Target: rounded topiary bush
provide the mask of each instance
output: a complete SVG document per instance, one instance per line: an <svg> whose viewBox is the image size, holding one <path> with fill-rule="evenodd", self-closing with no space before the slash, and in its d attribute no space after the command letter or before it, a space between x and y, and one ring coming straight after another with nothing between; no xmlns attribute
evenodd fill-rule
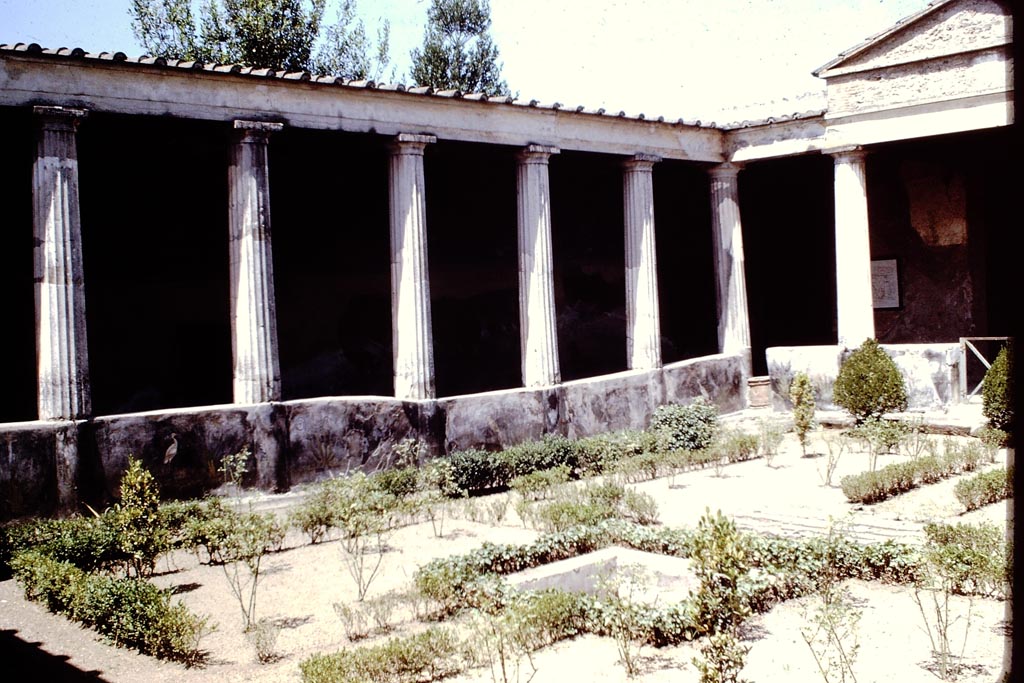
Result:
<svg viewBox="0 0 1024 683"><path fill-rule="evenodd" d="M1013 418L1013 409L1010 372L1011 366L1011 355L1008 347L1004 347L999 353L983 379L982 391L983 403L983 415L988 418L992 427L1005 431L1010 431Z"/></svg>
<svg viewBox="0 0 1024 683"><path fill-rule="evenodd" d="M714 442L718 429L718 412L716 406L703 397L698 397L686 406L668 404L657 407L652 417L651 430L662 434L666 440L668 448L672 450L687 450L694 451L706 449Z"/></svg>
<svg viewBox="0 0 1024 683"><path fill-rule="evenodd" d="M842 363L834 387L834 402L846 410L859 422L871 417L881 417L885 412L902 411L907 408L907 395L903 378L892 359L883 351L875 339L868 339Z"/></svg>

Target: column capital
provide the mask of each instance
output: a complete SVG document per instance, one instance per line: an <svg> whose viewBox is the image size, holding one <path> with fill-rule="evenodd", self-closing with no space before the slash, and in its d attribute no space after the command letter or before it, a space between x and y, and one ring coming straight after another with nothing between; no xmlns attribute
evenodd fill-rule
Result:
<svg viewBox="0 0 1024 683"><path fill-rule="evenodd" d="M550 156L560 153L560 148L552 146L547 146L531 143L520 150L516 155L517 159L520 163L541 163L546 164Z"/></svg>
<svg viewBox="0 0 1024 683"><path fill-rule="evenodd" d="M738 174L744 167L744 162L726 162L710 167L707 171L712 178L736 178Z"/></svg>
<svg viewBox="0 0 1024 683"><path fill-rule="evenodd" d="M246 143L257 143L266 142L272 133L280 132L283 128L283 123L245 120L234 120L233 125L234 130L239 134L239 141Z"/></svg>
<svg viewBox="0 0 1024 683"><path fill-rule="evenodd" d="M663 160L660 156L649 154L638 153L623 162L623 168L627 171L652 171L654 163L655 164Z"/></svg>
<svg viewBox="0 0 1024 683"><path fill-rule="evenodd" d="M427 144L435 144L438 138L434 135L401 133L394 138L390 147L393 154L422 155Z"/></svg>
<svg viewBox="0 0 1024 683"><path fill-rule="evenodd" d="M60 106L33 106L33 114L37 116L43 129L48 130L57 130L74 131L81 119L88 116L88 110L79 108L68 108Z"/></svg>
<svg viewBox="0 0 1024 683"><path fill-rule="evenodd" d="M847 145L824 150L822 152L833 157L836 162L844 163L852 161L853 162L863 161L866 157L868 152L858 145Z"/></svg>

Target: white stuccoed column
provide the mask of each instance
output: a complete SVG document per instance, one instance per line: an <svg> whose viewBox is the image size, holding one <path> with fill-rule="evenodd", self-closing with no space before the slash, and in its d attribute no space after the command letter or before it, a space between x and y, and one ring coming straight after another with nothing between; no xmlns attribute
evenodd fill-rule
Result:
<svg viewBox="0 0 1024 683"><path fill-rule="evenodd" d="M660 328L655 239L653 185L653 165L661 160L658 156L639 154L624 163L625 278L626 282L627 354L628 368L632 370L657 368L661 366Z"/></svg>
<svg viewBox="0 0 1024 683"><path fill-rule="evenodd" d="M751 347L745 276L742 228L739 205L738 176L741 166L733 163L724 163L710 169L713 237L714 243L714 264L716 275L716 297L718 317L718 342L720 353L735 353Z"/></svg>
<svg viewBox="0 0 1024 683"><path fill-rule="evenodd" d="M869 226L865 163L866 154L861 148L851 147L830 152L834 158L835 232L838 344L850 348L858 347L865 339L875 337L871 271Z"/></svg>
<svg viewBox="0 0 1024 683"><path fill-rule="evenodd" d="M436 137L428 135L399 134L391 147L390 170L390 224L393 356L395 397L403 399L419 400L435 398L435 389L425 207L424 152L426 145L436 142Z"/></svg>
<svg viewBox="0 0 1024 683"><path fill-rule="evenodd" d="M517 174L518 220L519 296L522 380L524 387L550 386L560 382L554 297L553 265L548 164L550 155L560 153L557 147L530 145L519 153Z"/></svg>
<svg viewBox="0 0 1024 683"><path fill-rule="evenodd" d="M235 403L258 403L281 399L281 387L276 320L271 242L271 220L267 147L270 134L282 130L283 124L236 120L229 170L229 237L231 324L233 356L233 399Z"/></svg>
<svg viewBox="0 0 1024 683"><path fill-rule="evenodd" d="M87 416L91 411L86 328L86 306L84 286L76 140L76 127L87 111L37 105L34 110L39 126L37 153L33 169L34 276L38 391L37 401L38 417L43 420L72 419Z"/></svg>

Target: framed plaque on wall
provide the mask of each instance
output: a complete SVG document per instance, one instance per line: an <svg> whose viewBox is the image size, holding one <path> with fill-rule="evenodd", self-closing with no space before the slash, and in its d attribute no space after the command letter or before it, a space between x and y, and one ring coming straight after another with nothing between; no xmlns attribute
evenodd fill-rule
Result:
<svg viewBox="0 0 1024 683"><path fill-rule="evenodd" d="M897 309L901 307L901 303L899 283L899 268L898 259L880 259L871 261L871 268L873 303L874 309Z"/></svg>

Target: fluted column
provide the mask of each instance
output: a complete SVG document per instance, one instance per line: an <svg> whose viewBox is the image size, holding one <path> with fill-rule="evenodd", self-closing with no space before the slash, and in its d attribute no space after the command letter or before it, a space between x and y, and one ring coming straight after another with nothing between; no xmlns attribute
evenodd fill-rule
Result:
<svg viewBox="0 0 1024 683"><path fill-rule="evenodd" d="M38 391L37 402L39 418L44 420L80 418L91 413L86 326L86 307L84 286L76 140L76 127L87 111L60 107L38 106L33 109L39 125L37 152L33 170L34 276Z"/></svg>
<svg viewBox="0 0 1024 683"><path fill-rule="evenodd" d="M559 153L558 148L530 144L518 156L517 184L518 210L519 297L522 383L526 387L548 386L559 383L560 378L554 298L553 267L548 162L550 155Z"/></svg>
<svg viewBox="0 0 1024 683"><path fill-rule="evenodd" d="M424 152L426 145L436 141L435 136L400 134L392 145L390 163L390 222L392 313L392 328L395 396L404 399L432 399L436 396L433 356L425 207Z"/></svg>
<svg viewBox="0 0 1024 683"><path fill-rule="evenodd" d="M834 163L837 311L838 344L851 348L858 346L866 339L875 337L871 275L869 225L865 165L866 154L861 148L847 148L832 152Z"/></svg>
<svg viewBox="0 0 1024 683"><path fill-rule="evenodd" d="M716 275L716 296L718 319L718 341L720 353L735 353L751 348L744 264L744 254L738 190L738 176L741 166L731 163L723 163L710 170L711 183L712 223L714 246L714 264Z"/></svg>
<svg viewBox="0 0 1024 683"><path fill-rule="evenodd" d="M655 156L638 154L624 164L625 277L626 281L627 359L629 369L653 369L661 366L660 330L654 220L653 165L661 159Z"/></svg>
<svg viewBox="0 0 1024 683"><path fill-rule="evenodd" d="M281 395L271 242L271 220L267 148L270 134L281 130L283 124L235 120L235 134L229 169L230 290L233 361L233 395L235 403L255 403L279 400Z"/></svg>

